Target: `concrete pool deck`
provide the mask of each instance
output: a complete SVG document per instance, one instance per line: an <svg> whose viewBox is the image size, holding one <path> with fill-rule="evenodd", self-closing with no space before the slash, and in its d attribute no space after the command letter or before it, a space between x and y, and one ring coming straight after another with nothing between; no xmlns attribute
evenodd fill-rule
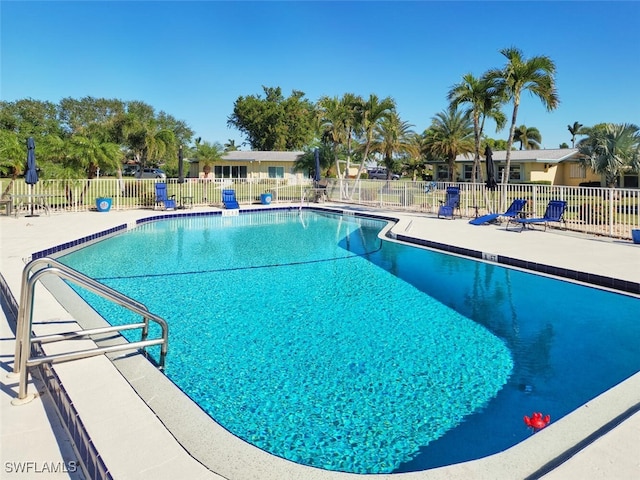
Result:
<svg viewBox="0 0 640 480"><path fill-rule="evenodd" d="M159 479L188 478L245 480L250 479L361 479L369 477L323 471L293 464L261 452L223 431L217 431L210 436L205 435L197 409L170 402L183 401L175 391L167 403L147 362L138 362L140 356L120 357L114 361L101 356L83 360L58 364L54 368L112 478ZM476 461L427 471L393 475L376 475L376 478L421 479L493 479L544 478L548 480L579 479L640 479L640 373L522 443L502 453ZM494 225L472 226L465 220L439 220L430 215L382 211L380 215L399 218L392 233L458 247L522 260L640 284L640 247L628 241L590 237L552 230L515 232ZM84 478L78 468L70 439L57 417L49 394L38 383L29 385L29 392L40 391L41 395L27 405L14 406L10 403L17 390L17 379L7 376L13 365L14 334L4 312L0 312L2 373L0 459L3 478L27 478L46 471L51 478ZM152 211L127 211L64 213L38 217L0 218L0 271L12 296L18 299L24 260L32 253L142 218L159 215ZM39 287L34 312L37 333L66 330L77 320L47 290ZM194 209L183 213L212 211L217 209ZM183 426L178 434L172 424ZM361 210L358 206L337 208Z"/></svg>

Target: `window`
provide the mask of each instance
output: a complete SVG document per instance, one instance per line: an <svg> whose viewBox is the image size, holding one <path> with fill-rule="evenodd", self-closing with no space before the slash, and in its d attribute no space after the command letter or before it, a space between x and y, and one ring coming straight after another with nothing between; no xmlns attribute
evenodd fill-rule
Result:
<svg viewBox="0 0 640 480"><path fill-rule="evenodd" d="M449 170L447 165L438 165L436 168L437 180L440 181L448 181L449 177Z"/></svg>
<svg viewBox="0 0 640 480"><path fill-rule="evenodd" d="M638 188L639 183L640 175L632 174L624 174L622 178L622 184L623 188Z"/></svg>
<svg viewBox="0 0 640 480"><path fill-rule="evenodd" d="M268 177L271 178L284 178L284 167L268 167Z"/></svg>
<svg viewBox="0 0 640 480"><path fill-rule="evenodd" d="M214 178L247 178L247 167L245 166L216 165L214 168Z"/></svg>
<svg viewBox="0 0 640 480"><path fill-rule="evenodd" d="M466 181L471 181L472 177L473 165L465 164L463 166L463 179Z"/></svg>
<svg viewBox="0 0 640 480"><path fill-rule="evenodd" d="M245 166L233 166L232 169L232 177L235 178L247 178L247 167Z"/></svg>
<svg viewBox="0 0 640 480"><path fill-rule="evenodd" d="M570 178L578 178L582 179L586 178L586 168L584 165L576 164L572 163L570 166Z"/></svg>
<svg viewBox="0 0 640 480"><path fill-rule="evenodd" d="M513 165L513 163L510 167L510 173L509 180L522 180L521 173L522 169L520 164ZM496 180L500 183L503 177L503 172L506 166L507 165L498 166L498 172Z"/></svg>

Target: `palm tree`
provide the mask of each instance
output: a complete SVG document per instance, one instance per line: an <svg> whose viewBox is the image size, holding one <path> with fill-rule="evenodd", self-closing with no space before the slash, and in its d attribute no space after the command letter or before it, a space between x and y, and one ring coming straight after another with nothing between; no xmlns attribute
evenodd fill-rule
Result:
<svg viewBox="0 0 640 480"><path fill-rule="evenodd" d="M108 142L104 142L93 136L87 136L76 134L68 138L67 147L67 157L65 164L74 168L75 170L85 172L86 178L95 178L98 170L109 171L115 170L119 168L122 155L119 145Z"/></svg>
<svg viewBox="0 0 640 480"><path fill-rule="evenodd" d="M414 132L409 135L409 142L407 156L405 159L403 167L406 171L411 173L412 181L416 181L419 173L421 176L425 173L426 165L426 161L427 143L424 135Z"/></svg>
<svg viewBox="0 0 640 480"><path fill-rule="evenodd" d="M504 115L499 108L500 104L500 100L492 83L488 78L484 77L479 79L469 73L463 76L462 81L451 88L448 94L448 99L451 103L451 107L455 109L463 104L469 105L467 110L471 115L473 120L475 153L472 174L472 181L476 181L479 177L480 153L480 146L483 133L485 119L488 117L494 119L498 130L502 129L506 120Z"/></svg>
<svg viewBox="0 0 640 480"><path fill-rule="evenodd" d="M331 145L326 144L322 144L318 147L313 147L306 149L304 154L299 157L295 162L294 166L294 170L304 172L315 172L315 149L317 148L319 152L320 168L320 176L324 171L325 173L331 168L333 157L333 153Z"/></svg>
<svg viewBox="0 0 640 480"><path fill-rule="evenodd" d="M127 146L130 150L136 162L142 169L150 160L159 160L169 157L175 157L177 153L177 144L175 135L173 131L169 129L162 128L156 120L152 119L144 119L133 113L127 113L116 118L113 123L114 138L117 138L119 143Z"/></svg>
<svg viewBox="0 0 640 480"><path fill-rule="evenodd" d="M56 169L57 175L64 178L68 181L87 179L79 195L80 201L87 193L91 185L91 179L95 178L99 170L110 171L120 169L123 153L119 145L105 140L103 136L105 130L103 126L95 124L93 126L80 128L70 137L64 141L64 157ZM73 202L72 192L67 181L65 188L67 201Z"/></svg>
<svg viewBox="0 0 640 480"><path fill-rule="evenodd" d="M587 136L578 143L579 152L584 155L585 161L596 173L604 175L607 187L615 187L616 181L621 172L627 169L634 171L640 171L640 128L633 124L600 124L584 131Z"/></svg>
<svg viewBox="0 0 640 480"><path fill-rule="evenodd" d="M317 106L320 135L323 142L332 146L337 178L343 178L343 173L339 163L339 157L343 148L347 149L347 156L350 157L352 137L356 119L356 113L357 97L352 94L344 94L341 100L337 97L321 97L318 102Z"/></svg>
<svg viewBox="0 0 640 480"><path fill-rule="evenodd" d="M358 126L359 118L358 114L363 101L361 97L351 93L345 93L340 101L340 111L342 128L344 129L343 135L346 140L346 155L345 176L348 176L350 169L350 164L353 152L353 148L352 144L354 133Z"/></svg>
<svg viewBox="0 0 640 480"><path fill-rule="evenodd" d="M583 127L584 125L576 121L571 125L566 126L571 134L572 149L573 148L575 148L575 139L577 135L584 135L583 131Z"/></svg>
<svg viewBox="0 0 640 480"><path fill-rule="evenodd" d="M447 161L449 169L449 181L455 181L455 160L458 155L471 153L475 150L473 122L469 112L462 112L456 109L449 109L439 113L432 119L432 124L425 133L428 151L434 158L443 158Z"/></svg>
<svg viewBox="0 0 640 480"><path fill-rule="evenodd" d="M412 137L414 133L411 129L412 125L405 121L401 120L398 114L394 111L389 116L382 119L376 127L376 135L371 147L372 151L380 153L383 158L383 163L386 168L387 174L388 181L396 165L396 154L407 154L411 152L412 148Z"/></svg>
<svg viewBox="0 0 640 480"><path fill-rule="evenodd" d="M536 56L529 59L523 58L522 52L513 46L500 51L507 59L507 64L501 69L491 69L486 75L488 80L495 82L495 87L505 101L513 103L513 107L510 130L507 142L505 175L504 184L508 183L509 179L511 156L515 133L518 112L522 93L526 91L539 98L548 111L555 109L559 103L555 82L555 76L556 68L554 63L548 56Z"/></svg>
<svg viewBox="0 0 640 480"><path fill-rule="evenodd" d="M520 142L520 150L526 149L527 150L535 150L540 149L540 146L542 139L541 135L539 131L536 127L526 127L526 125L522 125L516 129L514 135L514 142Z"/></svg>
<svg viewBox="0 0 640 480"><path fill-rule="evenodd" d="M17 134L0 128L0 171L8 172L11 179L0 196L0 198L4 198L10 193L14 183L18 176L23 173L25 167L26 153L26 148L20 144Z"/></svg>
<svg viewBox="0 0 640 480"><path fill-rule="evenodd" d="M317 103L317 120L319 135L323 143L331 146L336 168L336 176L342 179L342 173L339 164L338 154L340 146L346 142L344 135L344 131L341 125L341 111L339 97L334 97L322 96Z"/></svg>
<svg viewBox="0 0 640 480"><path fill-rule="evenodd" d="M202 163L202 167L203 171L207 177L211 170L213 163L221 160L224 153L223 147L217 142L213 143L205 141L201 141L199 137L196 141L196 151L195 156L199 163Z"/></svg>
<svg viewBox="0 0 640 480"><path fill-rule="evenodd" d="M380 99L374 94L370 94L369 98L360 104L358 110L357 132L362 141L362 160L359 167L356 178L359 179L365 167L377 127L383 120L391 115L395 110L395 102L391 97L387 97Z"/></svg>
<svg viewBox="0 0 640 480"><path fill-rule="evenodd" d="M230 139L224 144L224 148L225 152L233 151L237 151L238 150L238 146L235 144L235 140L234 139Z"/></svg>

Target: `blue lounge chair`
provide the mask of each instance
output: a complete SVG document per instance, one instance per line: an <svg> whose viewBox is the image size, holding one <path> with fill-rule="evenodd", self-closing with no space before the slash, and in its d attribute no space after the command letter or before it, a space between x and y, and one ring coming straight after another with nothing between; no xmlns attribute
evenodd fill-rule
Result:
<svg viewBox="0 0 640 480"><path fill-rule="evenodd" d="M499 217L503 217L514 218L518 216L528 201L525 199L515 199L507 210L503 213L495 213L484 215L474 219L470 220L469 223L473 225L481 225L487 223L493 222Z"/></svg>
<svg viewBox="0 0 640 480"><path fill-rule="evenodd" d="M155 184L155 193L156 197L155 202L156 206L160 204L167 210L176 209L175 195L168 196L167 191L167 187L166 183L159 182Z"/></svg>
<svg viewBox="0 0 640 480"><path fill-rule="evenodd" d="M443 217L450 217L452 220L454 217L454 212L457 208L459 212L460 195L460 191L459 187L447 187L446 192L446 197L444 202L440 201L441 205L438 211L438 218Z"/></svg>
<svg viewBox="0 0 640 480"><path fill-rule="evenodd" d="M235 192L234 190L222 190L222 201L226 209L239 209L239 205L236 199Z"/></svg>
<svg viewBox="0 0 640 480"><path fill-rule="evenodd" d="M508 229L510 222L518 223L522 225L521 231L528 226L538 223L544 223L545 231L549 222L565 222L564 215L567 205L567 201L554 200L550 200L547 206L543 217L537 218L522 218L516 217L508 221L506 229Z"/></svg>

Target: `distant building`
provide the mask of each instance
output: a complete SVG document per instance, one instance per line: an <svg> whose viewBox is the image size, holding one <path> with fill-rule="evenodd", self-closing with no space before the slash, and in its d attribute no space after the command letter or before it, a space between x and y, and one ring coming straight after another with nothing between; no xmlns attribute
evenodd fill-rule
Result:
<svg viewBox="0 0 640 480"><path fill-rule="evenodd" d="M302 179L307 177L306 173L294 171L295 162L305 153L300 151L293 152L277 151L231 151L224 154L221 161L213 163L210 172L204 173L203 166L196 161L191 163L189 176L195 178L205 178L252 179Z"/></svg>
<svg viewBox="0 0 640 480"><path fill-rule="evenodd" d="M583 183L601 184L602 177L581 163L578 149L563 149L511 150L511 157L509 183L528 182L547 182L552 185L578 186ZM455 165L456 170L454 178L459 181L471 181L473 162L473 154L460 155L456 158ZM496 179L500 184L506 165L506 151L493 151L493 158L496 169ZM436 180L445 180L449 178L447 165L443 162L434 163L435 176ZM484 156L481 155L481 178L486 181L486 169Z"/></svg>

